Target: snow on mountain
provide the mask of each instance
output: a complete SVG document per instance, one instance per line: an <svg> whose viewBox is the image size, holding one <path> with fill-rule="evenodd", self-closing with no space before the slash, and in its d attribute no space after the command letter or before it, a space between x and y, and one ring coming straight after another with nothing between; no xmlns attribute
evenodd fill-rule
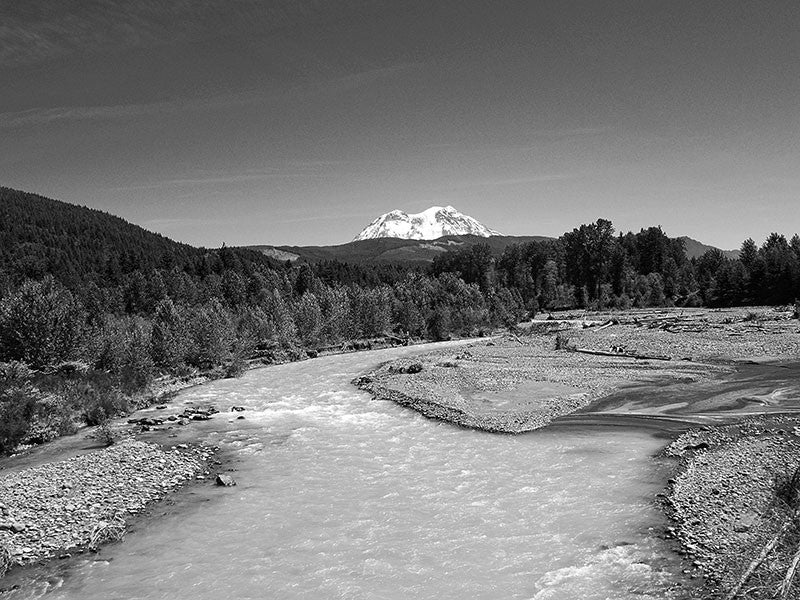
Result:
<svg viewBox="0 0 800 600"><path fill-rule="evenodd" d="M475 219L461 213L451 206L444 207L434 206L420 213L414 214L409 214L399 210L394 210L377 218L355 237L353 241L390 237L395 238L429 240L436 239L446 235L472 235L484 237L489 237L495 235L503 235L498 232L487 228Z"/></svg>

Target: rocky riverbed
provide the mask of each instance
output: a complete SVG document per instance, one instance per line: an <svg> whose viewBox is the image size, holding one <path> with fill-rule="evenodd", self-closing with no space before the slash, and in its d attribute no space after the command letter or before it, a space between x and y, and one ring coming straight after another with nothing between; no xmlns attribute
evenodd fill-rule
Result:
<svg viewBox="0 0 800 600"><path fill-rule="evenodd" d="M130 519L187 482L208 474L207 466L214 454L214 448L185 444L164 448L159 445L129 438L104 449L7 473L0 477L0 566L2 570L54 558L68 558L73 554L96 548L104 542L121 538Z"/></svg>
<svg viewBox="0 0 800 600"><path fill-rule="evenodd" d="M795 371L800 353L800 325L789 309L757 309L636 311L622 314L570 315L528 323L525 333L470 344L461 348L388 363L354 381L377 399L387 399L412 408L429 417L494 432L517 433L543 427L556 418L593 405L627 382L652 382L632 405L620 391L614 414L622 415L635 404L641 416L670 414L673 423L696 414L717 424L683 432L664 452L678 459L674 478L662 496L665 510L675 523L664 535L677 541L677 549L687 557L686 576L704 577L704 598L769 598L778 592L800 543L800 473L792 480L800 464L800 418L780 412L800 409ZM738 373L747 361L787 362L786 374L755 377ZM800 598L800 582L782 590L783 598ZM738 381L715 396L714 387L736 374ZM767 544L778 538L763 560L752 566ZM647 400L648 392L654 397L671 384L671 394ZM702 393L692 397L693 387Z"/></svg>
<svg viewBox="0 0 800 600"><path fill-rule="evenodd" d="M787 359L800 356L800 325L788 309L731 309L711 311L686 309L583 315L579 318L539 320L526 324L523 333L468 344L457 350L434 351L412 360L390 361L354 382L380 399L388 399L412 408L429 417L449 421L467 427L496 432L517 433L542 427L557 417L574 412L627 383L653 380L692 382L714 380L734 371L736 360Z"/></svg>
<svg viewBox="0 0 800 600"><path fill-rule="evenodd" d="M724 597L735 592L738 599L772 597L779 588L795 552L799 533L796 522L797 482L791 479L800 465L800 423L796 417L778 416L754 417L732 424L688 431L668 446L664 453L680 458L677 475L671 480L665 500L665 508L675 525L667 530L667 536L677 538L683 551L705 578L705 597ZM765 554L761 562L756 560L772 540L777 540L775 547ZM800 598L800 587L795 583L787 598Z"/></svg>

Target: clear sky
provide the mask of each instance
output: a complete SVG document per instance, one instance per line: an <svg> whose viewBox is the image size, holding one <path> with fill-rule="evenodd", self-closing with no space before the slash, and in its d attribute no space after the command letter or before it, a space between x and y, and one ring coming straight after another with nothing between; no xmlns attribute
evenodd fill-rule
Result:
<svg viewBox="0 0 800 600"><path fill-rule="evenodd" d="M566 0L353 0L239 1L231 0L0 0L0 184L107 211L172 238L197 245L296 244L344 244L377 216L394 208L416 213L432 205L450 205L509 235L556 235L602 216L624 231L660 224L670 236L687 235L728 250L750 236L760 243L771 232L800 232L800 1L596 0L581 2Z"/></svg>

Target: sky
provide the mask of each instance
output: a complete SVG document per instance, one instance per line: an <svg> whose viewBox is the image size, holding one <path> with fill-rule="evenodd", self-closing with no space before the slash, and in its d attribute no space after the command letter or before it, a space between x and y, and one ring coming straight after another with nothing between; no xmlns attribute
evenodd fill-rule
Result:
<svg viewBox="0 0 800 600"><path fill-rule="evenodd" d="M417 213L433 205L450 205L507 235L557 235L602 217L623 232L659 224L671 236L685 235L725 249L737 248L747 236L761 243L770 232L800 233L800 4L795 0L588 0L293 0L25 0L0 0L0 184L109 212L174 239L196 245L328 245L348 242L374 218L393 209Z"/></svg>

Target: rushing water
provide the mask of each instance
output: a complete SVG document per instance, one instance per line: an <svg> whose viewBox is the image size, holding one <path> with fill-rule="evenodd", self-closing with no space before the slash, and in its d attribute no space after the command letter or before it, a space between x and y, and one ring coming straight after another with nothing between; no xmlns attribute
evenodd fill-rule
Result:
<svg viewBox="0 0 800 600"><path fill-rule="evenodd" d="M181 393L175 403L213 401L223 412L202 426L202 438L233 452L237 488L204 487L194 493L200 501L138 527L123 543L105 547L99 556L71 565L68 576L24 587L18 597L40 596L47 586L46 598L110 599L115 598L213 599L240 598L446 599L485 598L585 599L670 598L681 577L679 563L651 529L664 525L653 499L662 486L665 466L651 457L664 441L630 428L561 427L515 436L480 433L429 420L392 403L375 401L350 386L350 379L377 363L409 349L327 357L249 372L241 379L219 381ZM244 421L224 412L233 404L247 407Z"/></svg>

